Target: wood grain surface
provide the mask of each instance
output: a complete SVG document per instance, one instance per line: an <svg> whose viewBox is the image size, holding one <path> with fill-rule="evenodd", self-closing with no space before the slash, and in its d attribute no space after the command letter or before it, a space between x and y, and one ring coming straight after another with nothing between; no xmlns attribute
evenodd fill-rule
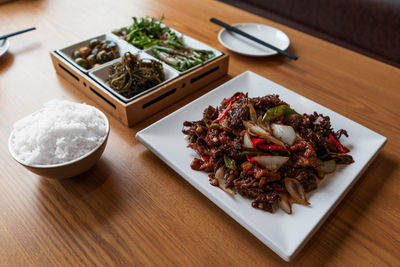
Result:
<svg viewBox="0 0 400 267"><path fill-rule="evenodd" d="M366 57L265 19L215 1L196 0L186 1L171 0L149 1L130 0L112 1L79 1L22 0L0 5L0 35L34 26L38 30L10 38L10 49L0 60L0 266L123 266L130 265L229 266L278 266L283 265L314 266L399 266L400 234L400 158L399 123L400 111L400 70L396 68ZM183 179L135 139L136 132L246 70L253 71L341 114L387 137L388 142L376 159L329 218L291 263L286 263ZM131 16L166 16L165 23L230 55L230 67L228 75L178 102L132 128L128 128L110 116L111 131L107 147L100 161L92 170L78 177L61 181L47 179L34 175L15 162L8 152L7 143L13 122L40 108L44 102L55 98L95 104L54 72L48 52L131 23ZM218 26L208 22L211 16L229 23L256 22L274 26L286 32L291 41L289 51L300 58L296 61L279 56L263 58L251 58L229 52L217 41Z"/></svg>

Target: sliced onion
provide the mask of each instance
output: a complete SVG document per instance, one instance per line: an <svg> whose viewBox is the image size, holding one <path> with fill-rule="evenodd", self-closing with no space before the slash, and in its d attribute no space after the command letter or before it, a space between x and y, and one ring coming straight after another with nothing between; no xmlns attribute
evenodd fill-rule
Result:
<svg viewBox="0 0 400 267"><path fill-rule="evenodd" d="M284 147L286 147L286 146L283 142L276 138L272 136L269 136L264 138L267 139L269 142L280 145Z"/></svg>
<svg viewBox="0 0 400 267"><path fill-rule="evenodd" d="M225 182L225 177L224 179L225 174L224 167L222 166L216 171L215 176L215 177L218 181L218 186L224 191L232 195L234 195L237 193L230 188L227 188Z"/></svg>
<svg viewBox="0 0 400 267"><path fill-rule="evenodd" d="M252 122L253 121L255 123L257 123L257 114L253 105L252 104L248 104L250 118Z"/></svg>
<svg viewBox="0 0 400 267"><path fill-rule="evenodd" d="M245 127L248 131L249 133L255 136L262 137L262 138L266 138L271 135L270 133L266 131L262 128L253 122L251 121L243 121L244 128Z"/></svg>
<svg viewBox="0 0 400 267"><path fill-rule="evenodd" d="M272 132L271 129L270 124L269 122L265 122L262 120L262 116L259 116L257 119L257 123L261 128L270 133Z"/></svg>
<svg viewBox="0 0 400 267"><path fill-rule="evenodd" d="M322 171L326 173L330 173L335 171L336 167L336 163L335 160L327 160L329 161L324 161L322 165L320 166Z"/></svg>
<svg viewBox="0 0 400 267"><path fill-rule="evenodd" d="M289 159L288 157L278 156L270 156L265 155L261 156L256 156L251 158L263 167L269 170L274 171L278 170L282 165L286 163Z"/></svg>
<svg viewBox="0 0 400 267"><path fill-rule="evenodd" d="M251 149L254 149L255 148L253 142L252 142L249 134L247 133L249 132L245 132L244 136L243 137L243 147Z"/></svg>
<svg viewBox="0 0 400 267"><path fill-rule="evenodd" d="M291 204L288 197L287 193L283 192L281 192L280 194L279 192L280 199L279 203L279 207L285 212L288 214L291 214L292 212Z"/></svg>
<svg viewBox="0 0 400 267"><path fill-rule="evenodd" d="M292 127L288 125L285 125L272 123L271 126L273 135L285 143L291 145L293 145L296 139L296 133Z"/></svg>
<svg viewBox="0 0 400 267"><path fill-rule="evenodd" d="M284 181L286 189L291 197L296 203L309 206L310 204L307 199L305 191L303 187L299 181L295 179L286 177L284 180Z"/></svg>

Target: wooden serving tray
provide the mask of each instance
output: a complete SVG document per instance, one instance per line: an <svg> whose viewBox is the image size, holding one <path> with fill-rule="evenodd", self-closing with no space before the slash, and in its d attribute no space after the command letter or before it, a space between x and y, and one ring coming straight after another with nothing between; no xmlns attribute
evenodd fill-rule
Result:
<svg viewBox="0 0 400 267"><path fill-rule="evenodd" d="M56 72L72 84L100 106L127 126L130 127L144 119L170 105L180 99L201 88L226 74L228 71L229 55L223 54L216 58L211 60L203 65L179 76L165 84L131 101L126 103L117 97L104 86L76 67L63 57L63 55L57 51L52 51L50 54Z"/></svg>

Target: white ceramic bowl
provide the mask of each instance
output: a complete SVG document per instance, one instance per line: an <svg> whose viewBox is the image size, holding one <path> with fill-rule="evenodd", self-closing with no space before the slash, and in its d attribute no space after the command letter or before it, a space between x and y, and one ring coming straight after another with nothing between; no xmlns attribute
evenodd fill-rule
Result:
<svg viewBox="0 0 400 267"><path fill-rule="evenodd" d="M73 160L63 163L48 165L33 165L27 164L22 161L18 158L13 150L11 143L12 138L15 130L11 132L8 143L8 148L10 153L14 159L20 164L32 172L38 175L49 178L57 179L61 179L73 177L83 173L88 170L96 164L100 158L106 146L109 134L110 129L109 122L105 114L96 108L96 110L103 117L106 124L106 134L103 142L93 149L87 153Z"/></svg>

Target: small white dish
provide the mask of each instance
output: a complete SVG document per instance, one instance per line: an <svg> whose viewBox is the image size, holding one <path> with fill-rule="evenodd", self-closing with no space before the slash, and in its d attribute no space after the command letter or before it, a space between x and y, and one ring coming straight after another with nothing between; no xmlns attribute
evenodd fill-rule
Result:
<svg viewBox="0 0 400 267"><path fill-rule="evenodd" d="M243 55L250 56L260 57L265 56L269 56L277 54L278 52L255 42L245 37L235 33L234 33L224 28L219 31L218 38L219 42L228 49L232 51ZM283 32L273 27L267 25L250 23L241 23L232 25L240 30L276 47L282 50L285 50L289 47L290 43L289 37Z"/></svg>
<svg viewBox="0 0 400 267"><path fill-rule="evenodd" d="M6 39L3 44L3 39L2 41L1 39L0 41L0 44L2 44L0 47L0 57L7 52L7 51L9 47L9 41Z"/></svg>
<svg viewBox="0 0 400 267"><path fill-rule="evenodd" d="M306 243L340 202L373 160L386 141L386 138L355 122L292 91L252 72L247 71L213 90L137 133L136 138L197 189L267 246L285 260L289 262ZM293 214L289 215L280 210L273 214L251 207L251 200L243 197L238 194L233 197L217 187L210 185L207 173L193 170L189 167L193 159L197 156L196 152L188 148L185 136L181 131L184 121L194 121L202 118L203 110L210 105L215 107L220 104L221 100L232 95L242 89L244 93L248 92L250 97L263 96L267 94L278 94L282 100L286 102L299 113L312 113L316 111L330 117L333 129L345 129L349 134L349 138L341 140L342 144L351 149L350 155L354 157L354 163L346 166L340 165L335 172L327 176L319 183L318 188L310 193L308 200L312 206L293 205Z"/></svg>

